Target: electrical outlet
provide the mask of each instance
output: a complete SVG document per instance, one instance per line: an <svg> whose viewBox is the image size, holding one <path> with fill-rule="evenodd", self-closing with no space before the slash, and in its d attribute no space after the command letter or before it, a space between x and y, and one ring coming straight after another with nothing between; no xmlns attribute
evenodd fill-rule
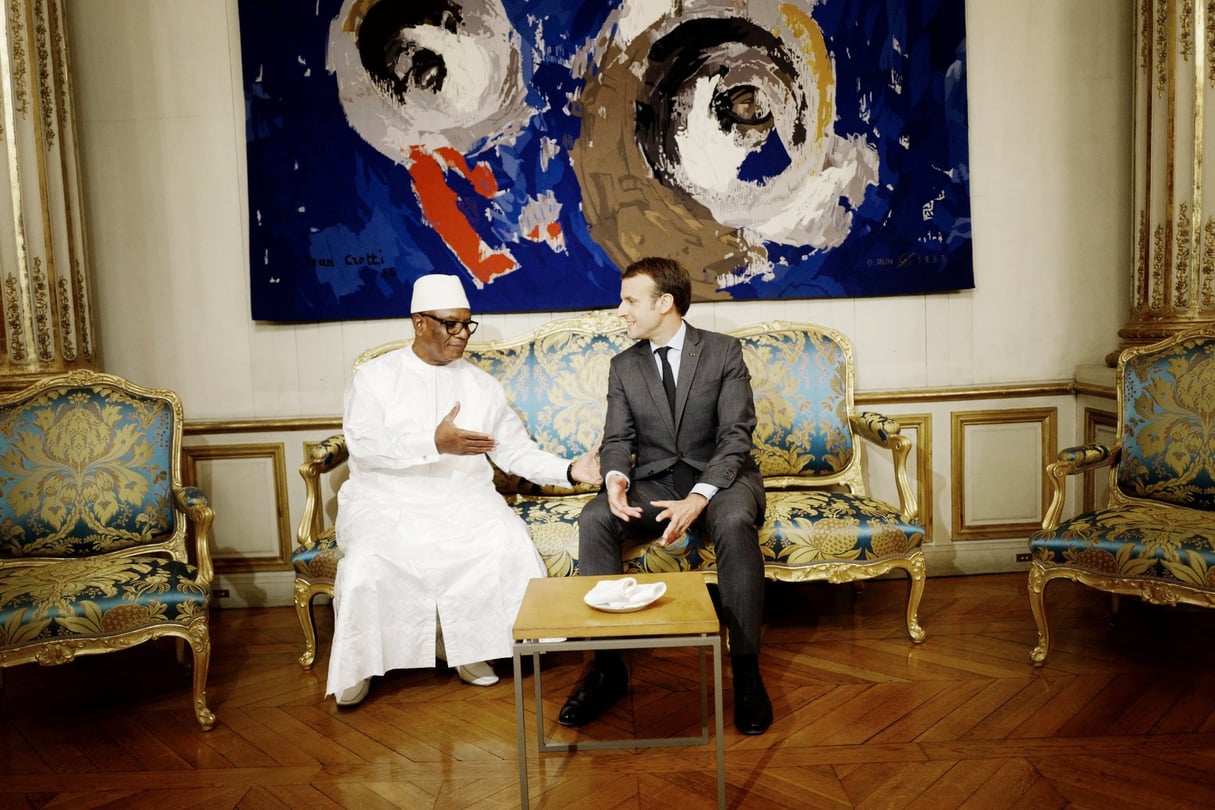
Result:
<svg viewBox="0 0 1215 810"><path fill-rule="evenodd" d="M212 592L212 598L219 599L223 598L227 598L231 595L228 589L214 589Z"/></svg>
<svg viewBox="0 0 1215 810"><path fill-rule="evenodd" d="M1031 553L1027 552L1022 553L1017 553L1015 557L1015 562L1030 562L1032 558Z"/></svg>

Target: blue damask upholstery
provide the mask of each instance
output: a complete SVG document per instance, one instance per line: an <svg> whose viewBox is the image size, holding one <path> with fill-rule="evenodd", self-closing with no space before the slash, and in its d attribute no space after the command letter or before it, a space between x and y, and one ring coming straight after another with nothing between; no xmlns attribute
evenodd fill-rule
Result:
<svg viewBox="0 0 1215 810"><path fill-rule="evenodd" d="M768 508L760 539L767 577L779 580L849 582L903 569L911 582L907 613L908 634L918 643L925 635L916 618L927 572L921 545L924 536L905 469L911 441L901 436L898 422L877 414L854 411L852 347L841 333L817 326L772 322L737 331L752 378L757 414L754 452L768 491ZM632 344L622 320L609 312L556 320L518 338L468 346L465 357L503 382L509 400L540 447L569 459L599 445L605 414L610 359ZM596 488L581 486L544 487L498 472L497 488L526 522L550 577L578 573L578 515ZM301 665L311 666L316 651L309 602L318 593L332 594L332 567L339 556L333 531L318 523L319 476L346 461L344 441L336 435L317 447L300 469L309 495L296 554L296 603L306 640ZM716 555L711 541L693 534L688 543L672 548L645 542L623 549L622 570L629 573L699 571L710 581L716 581ZM892 452L899 508L866 496L860 437ZM354 364L407 344L398 341L366 351Z"/></svg>
<svg viewBox="0 0 1215 810"><path fill-rule="evenodd" d="M208 731L216 720L205 704L205 684L210 652L208 620L212 575L207 537L213 514L202 491L182 486L180 472L181 404L172 392L147 390L111 375L80 371L47 379L20 392L0 397L0 592L0 668L35 661L44 664L66 663L77 655L108 652L167 635L187 641L194 651L194 708L199 724ZM195 563L189 562L186 545L187 517L195 523Z"/></svg>
<svg viewBox="0 0 1215 810"><path fill-rule="evenodd" d="M1041 530L1029 538L1032 560L1028 583L1031 605L1038 627L1039 641L1031 655L1035 664L1043 664L1049 649L1049 632L1045 612L1045 587L1052 579L1065 578L1116 594L1134 594L1152 603L1215 606L1215 377L1215 333L1208 328L1190 330L1154 344L1125 350L1119 360L1116 376L1118 422L1115 446L1094 444L1064 449L1046 471L1055 491ZM1061 521L1067 476L1108 467L1112 473L1108 504L1096 510Z"/></svg>
<svg viewBox="0 0 1215 810"><path fill-rule="evenodd" d="M465 357L501 381L511 404L520 415L534 440L545 450L571 459L599 445L604 423L609 366L612 358L634 342L628 338L621 318L593 320L563 319L554 321L518 339L470 346ZM524 480L498 473L497 486L506 495L564 495L574 492L593 492L594 487L540 487Z"/></svg>
<svg viewBox="0 0 1215 810"><path fill-rule="evenodd" d="M1215 508L1215 444L1212 440L1215 423L1215 339L1200 333L1153 352L1133 353L1126 358L1122 370L1122 456L1117 468L1117 487L1128 496L1210 511Z"/></svg>
<svg viewBox="0 0 1215 810"><path fill-rule="evenodd" d="M850 378L851 356L841 336L828 330L812 328L785 328L754 332L742 336L744 358L751 374L758 422L754 434L754 456L765 478L796 476L827 478L843 474L855 460L854 436L849 424L852 391Z"/></svg>

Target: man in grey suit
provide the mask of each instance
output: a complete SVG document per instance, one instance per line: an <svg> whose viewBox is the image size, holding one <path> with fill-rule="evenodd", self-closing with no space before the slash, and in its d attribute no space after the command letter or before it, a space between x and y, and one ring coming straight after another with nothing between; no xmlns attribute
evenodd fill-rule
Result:
<svg viewBox="0 0 1215 810"><path fill-rule="evenodd" d="M579 521L579 570L584 576L621 574L621 548L626 538L661 536L666 546L678 541L693 524L715 543L721 608L730 636L736 727L744 734L762 734L772 722L772 708L758 668L764 577L758 534L766 502L761 475L750 452L756 418L749 374L737 338L698 329L682 320L692 300L689 275L676 261L650 257L631 264L622 275L620 314L636 344L613 358L610 366L605 430L599 456L605 488L584 508ZM559 714L559 723L576 727L596 719L605 707L628 692L628 675L619 652L602 650Z"/></svg>

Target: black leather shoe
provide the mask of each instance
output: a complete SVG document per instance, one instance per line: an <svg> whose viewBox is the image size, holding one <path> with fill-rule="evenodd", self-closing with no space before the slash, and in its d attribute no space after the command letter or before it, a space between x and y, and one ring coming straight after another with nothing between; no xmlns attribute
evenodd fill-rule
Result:
<svg viewBox="0 0 1215 810"><path fill-rule="evenodd" d="M623 665L616 667L607 667L595 662L565 704L558 717L558 722L562 725L570 727L582 726L594 720L612 703L626 695L628 690L628 675Z"/></svg>
<svg viewBox="0 0 1215 810"><path fill-rule="evenodd" d="M733 677L734 691L734 724L741 733L748 735L756 735L764 733L771 725L773 718L772 706L759 672L735 672Z"/></svg>

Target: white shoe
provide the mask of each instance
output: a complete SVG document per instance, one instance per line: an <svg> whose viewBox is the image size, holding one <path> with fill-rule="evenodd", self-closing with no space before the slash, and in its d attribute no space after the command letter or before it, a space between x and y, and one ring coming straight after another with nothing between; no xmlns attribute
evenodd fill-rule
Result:
<svg viewBox="0 0 1215 810"><path fill-rule="evenodd" d="M472 685L486 687L498 683L499 679L488 662L477 662L457 667L457 671L461 680Z"/></svg>
<svg viewBox="0 0 1215 810"><path fill-rule="evenodd" d="M370 685L371 678L369 677L360 681L347 689L342 691L335 696L337 706L351 706L356 705L362 702L368 694Z"/></svg>

